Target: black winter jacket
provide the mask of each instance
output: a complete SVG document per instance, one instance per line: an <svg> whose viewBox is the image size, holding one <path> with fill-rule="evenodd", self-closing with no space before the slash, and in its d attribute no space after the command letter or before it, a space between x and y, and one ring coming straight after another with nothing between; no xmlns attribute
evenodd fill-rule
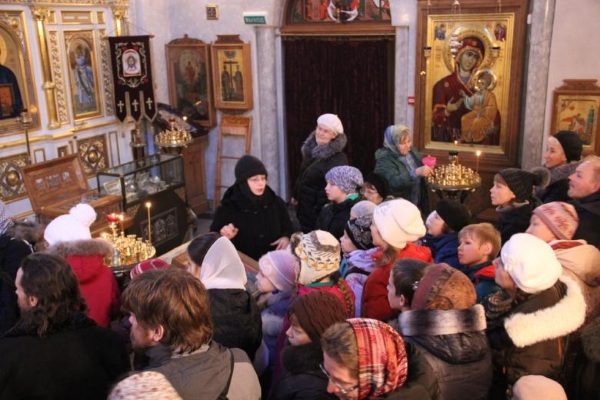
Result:
<svg viewBox="0 0 600 400"><path fill-rule="evenodd" d="M530 202L516 207L511 206L503 207L498 207L497 211L499 215L498 230L500 231L501 235L502 244L504 244L510 239L513 234L525 232L529 226L532 212L535 207L535 205Z"/></svg>
<svg viewBox="0 0 600 400"><path fill-rule="evenodd" d="M399 327L406 341L413 343L422 350L438 381L440 392L440 399L446 400L463 399L466 392L471 400L486 399L492 380L492 367L491 354L485 334L486 323L484 308L480 305L476 305L468 309L462 310L413 310L401 313L399 317Z"/></svg>
<svg viewBox="0 0 600 400"><path fill-rule="evenodd" d="M349 164L346 154L342 152L345 147L347 142L347 138L345 134L339 135L329 143L324 145L317 145L315 137L315 132L312 132L302 146L302 153L303 159L299 176L294 186L293 195L298 202L296 214L301 226L302 232L307 233L315 229L317 219L322 208L327 202L325 191L326 182L325 175L333 167Z"/></svg>
<svg viewBox="0 0 600 400"><path fill-rule="evenodd" d="M259 197L246 194L249 189L243 190L242 185L248 185L245 183L236 183L226 191L213 219L210 230L218 233L222 227L231 223L239 229L238 234L231 240L237 250L256 260L269 251L276 249L269 244L284 236L290 237L293 232L293 228L286 204L271 188L267 186L263 195Z"/></svg>
<svg viewBox="0 0 600 400"><path fill-rule="evenodd" d="M324 206L319 215L316 225L316 229L318 229L330 232L334 237L338 239L342 237L344 233L344 228L350 217L351 208L361 199L357 196L354 200L348 199L340 203L330 202Z"/></svg>
<svg viewBox="0 0 600 400"><path fill-rule="evenodd" d="M578 227L572 239L584 239L590 244L600 248L600 231L597 226L600 222L600 191L574 201L573 204L577 212L579 219Z"/></svg>
<svg viewBox="0 0 600 400"><path fill-rule="evenodd" d="M261 343L262 337L262 322L259 310L254 299L247 291L239 289L208 289L212 319L214 326L214 330L213 339L222 345L229 348L238 348L244 350L250 359L253 360L256 352Z"/></svg>

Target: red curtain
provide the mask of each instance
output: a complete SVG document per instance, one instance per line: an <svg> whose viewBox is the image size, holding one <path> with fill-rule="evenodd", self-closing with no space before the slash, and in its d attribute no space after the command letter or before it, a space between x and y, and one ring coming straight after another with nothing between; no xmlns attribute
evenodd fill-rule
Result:
<svg viewBox="0 0 600 400"><path fill-rule="evenodd" d="M301 161L301 145L315 127L318 116L324 113L333 113L339 115L348 138L346 150L350 163L362 171L372 171L374 164L374 151L382 145L384 128L393 123L394 47L393 37L379 36L375 37L283 37L285 100L289 185L293 185L298 174Z"/></svg>

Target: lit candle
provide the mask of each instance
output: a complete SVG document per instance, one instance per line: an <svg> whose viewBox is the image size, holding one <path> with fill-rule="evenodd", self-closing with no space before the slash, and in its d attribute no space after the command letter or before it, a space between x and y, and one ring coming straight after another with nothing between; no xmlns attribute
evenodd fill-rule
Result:
<svg viewBox="0 0 600 400"><path fill-rule="evenodd" d="M120 225L121 227L121 231L124 232L124 216L121 212L121 214L119 214Z"/></svg>
<svg viewBox="0 0 600 400"><path fill-rule="evenodd" d="M148 241L151 245L151 208L152 204L150 202L146 202L145 205L147 209L148 230Z"/></svg>
<svg viewBox="0 0 600 400"><path fill-rule="evenodd" d="M454 142L455 147L456 146L458 145L458 141L456 139Z"/></svg>
<svg viewBox="0 0 600 400"><path fill-rule="evenodd" d="M479 164L481 153L482 152L478 150L477 152L476 150L476 173L478 173L479 168Z"/></svg>

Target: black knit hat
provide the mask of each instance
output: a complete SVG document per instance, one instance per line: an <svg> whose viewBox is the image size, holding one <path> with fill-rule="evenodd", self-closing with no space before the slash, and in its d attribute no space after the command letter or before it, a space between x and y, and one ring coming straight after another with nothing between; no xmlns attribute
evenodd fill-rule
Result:
<svg viewBox="0 0 600 400"><path fill-rule="evenodd" d="M543 183L543 178L539 171L536 169L534 173L522 170L518 168L507 168L500 171L499 174L504 180L509 188L515 195L515 201L519 202L523 202L531 198L534 186L539 186Z"/></svg>
<svg viewBox="0 0 600 400"><path fill-rule="evenodd" d="M372 215L366 215L361 217L350 219L345 226L344 229L350 239L357 249L362 250L366 250L374 247L372 236L370 228L372 221Z"/></svg>
<svg viewBox="0 0 600 400"><path fill-rule="evenodd" d="M578 134L572 131L558 131L554 136L559 142L564 152L568 162L575 161L579 161L581 157L582 149L582 143L581 139Z"/></svg>
<svg viewBox="0 0 600 400"><path fill-rule="evenodd" d="M263 175L267 176L268 173L262 161L255 157L250 155L245 155L240 158L236 164L234 169L235 177L237 182L241 182L246 180L253 176L258 175Z"/></svg>
<svg viewBox="0 0 600 400"><path fill-rule="evenodd" d="M324 331L332 325L339 322L344 322L347 317L347 311L339 298L332 293L321 290L317 290L308 293L297 298L290 307L289 314L296 317L301 328L306 332L313 342L318 343Z"/></svg>
<svg viewBox="0 0 600 400"><path fill-rule="evenodd" d="M380 196L384 199L390 195L391 195L391 191L387 179L383 176L374 172L369 172L365 174L363 179L364 183L363 185L367 183L372 185L376 189Z"/></svg>
<svg viewBox="0 0 600 400"><path fill-rule="evenodd" d="M470 224L471 216L469 210L462 204L455 201L445 199L438 202L436 206L436 212L440 217L453 231L458 232L465 226Z"/></svg>

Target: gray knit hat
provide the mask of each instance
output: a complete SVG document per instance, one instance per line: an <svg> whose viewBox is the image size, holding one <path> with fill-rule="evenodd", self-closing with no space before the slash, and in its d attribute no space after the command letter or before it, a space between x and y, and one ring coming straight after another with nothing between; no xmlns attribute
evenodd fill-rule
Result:
<svg viewBox="0 0 600 400"><path fill-rule="evenodd" d="M336 186L345 193L349 194L358 192L359 188L363 185L363 177L361 172L357 168L350 166L338 166L330 169L326 174L325 179L332 182Z"/></svg>

